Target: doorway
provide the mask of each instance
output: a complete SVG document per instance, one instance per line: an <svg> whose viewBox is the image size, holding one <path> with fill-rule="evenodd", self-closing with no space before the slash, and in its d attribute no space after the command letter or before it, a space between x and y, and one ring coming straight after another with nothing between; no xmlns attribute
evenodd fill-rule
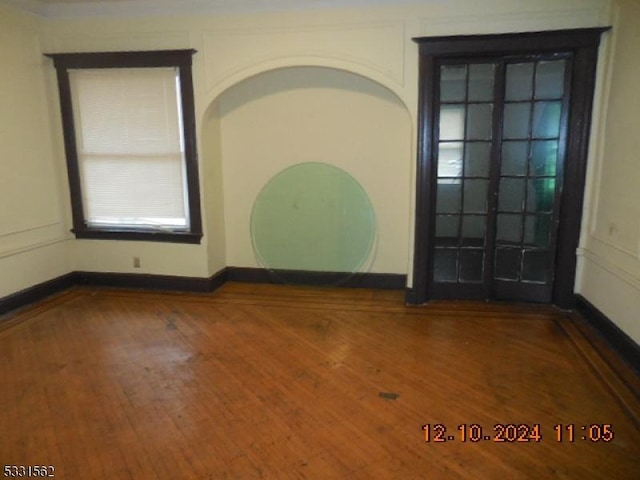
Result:
<svg viewBox="0 0 640 480"><path fill-rule="evenodd" d="M567 308L572 303L575 274L575 251L578 242L586 163L586 151L598 44L603 28L517 34L427 38L416 39L420 46L420 79L419 146L414 267L414 285L408 295L408 303L422 303L432 298L491 299L554 303Z"/></svg>

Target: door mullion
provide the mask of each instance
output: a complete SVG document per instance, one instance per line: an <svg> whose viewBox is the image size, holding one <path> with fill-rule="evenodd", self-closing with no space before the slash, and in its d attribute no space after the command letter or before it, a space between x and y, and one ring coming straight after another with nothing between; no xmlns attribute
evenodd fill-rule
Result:
<svg viewBox="0 0 640 480"><path fill-rule="evenodd" d="M493 298L493 284L497 215L502 143L504 99L505 89L505 61L500 61L496 63L494 87L494 106L492 120L492 140L490 164L488 194L488 213L487 217L484 271L483 281L485 290L484 295L486 299Z"/></svg>

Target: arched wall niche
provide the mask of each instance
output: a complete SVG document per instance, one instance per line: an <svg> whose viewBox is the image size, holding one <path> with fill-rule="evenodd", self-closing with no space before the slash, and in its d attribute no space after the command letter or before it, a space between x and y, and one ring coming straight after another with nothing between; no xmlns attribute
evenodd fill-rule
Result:
<svg viewBox="0 0 640 480"><path fill-rule="evenodd" d="M230 88L237 84L256 76L275 70L302 67L313 67L324 68L341 71L363 77L387 89L395 95L411 113L418 108L413 100L408 99L403 85L396 80L390 75L365 63L357 61L352 61L336 57L318 56L285 56L271 59L267 61L258 62L249 66L234 70L208 89L203 103L207 109L214 103L217 98Z"/></svg>
<svg viewBox="0 0 640 480"><path fill-rule="evenodd" d="M225 266L258 267L251 244L250 217L255 198L268 180L287 167L304 162L323 162L345 170L362 185L374 206L377 223L376 249L371 260L369 272L407 274L412 190L413 144L414 135L412 116L404 100L389 86L352 69L313 65L291 65L275 66L271 63L267 69L251 68L240 73L210 96L201 122L200 144L210 272L215 272Z"/></svg>

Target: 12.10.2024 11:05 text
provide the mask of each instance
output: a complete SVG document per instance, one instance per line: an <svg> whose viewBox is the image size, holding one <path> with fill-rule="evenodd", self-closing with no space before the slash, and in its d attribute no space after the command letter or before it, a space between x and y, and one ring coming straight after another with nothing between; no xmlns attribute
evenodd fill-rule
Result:
<svg viewBox="0 0 640 480"><path fill-rule="evenodd" d="M432 443L461 442L477 443L482 442L505 443L533 443L540 442L545 438L558 442L565 442L588 441L594 443L601 442L605 443L614 440L613 426L609 424L586 424L582 425L570 423L564 424L555 424L551 435L543 435L541 424L537 423L527 424L523 423L495 424L490 428L485 428L479 424L460 424L454 429L448 429L446 425L439 423L427 424L422 425L425 442Z"/></svg>

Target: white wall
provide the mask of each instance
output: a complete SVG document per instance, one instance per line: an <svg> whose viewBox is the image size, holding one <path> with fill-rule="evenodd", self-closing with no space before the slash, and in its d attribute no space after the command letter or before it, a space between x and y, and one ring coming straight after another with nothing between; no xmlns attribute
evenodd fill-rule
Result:
<svg viewBox="0 0 640 480"><path fill-rule="evenodd" d="M155 245L139 242L74 241L72 268L81 270L114 271L199 276L210 275L225 265L256 266L248 231L248 212L258 190L276 171L296 161L286 154L288 145L296 152L307 149L303 142L322 144L321 160L350 156L340 164L366 188L380 220L379 249L373 271L411 274L413 243L413 208L417 104L417 48L411 37L427 35L519 31L591 26L605 24L606 4L599 0L568 0L528 2L496 0L482 2L464 1L438 2L391 7L331 9L312 11L122 18L72 18L47 20L47 49L55 52L185 48L195 48L194 78L206 236L201 246ZM311 101L320 94L340 105L351 105L349 124L363 126L362 135L379 130L375 123L383 125L388 135L372 135L371 146L359 140L360 150L356 152L349 136L333 135L327 146L299 128L286 146L264 136L258 140L268 157L258 158L242 138L257 135L250 130L251 118L271 112L277 122L300 105ZM298 72L296 82L310 81L286 92L288 79L276 69L291 67L323 67L329 85L318 85ZM242 82L250 78L248 86L283 91L251 101L235 100L239 108L220 112L242 88ZM317 131L331 130L333 113L327 110L320 116ZM374 158L379 168L366 168L362 163L366 157ZM133 271L131 257L140 255L143 267ZM336 81L347 78L354 80L352 87L334 86ZM247 179L241 179L241 169L251 172ZM370 92L386 92L387 99Z"/></svg>
<svg viewBox="0 0 640 480"><path fill-rule="evenodd" d="M51 95L46 79L49 70L40 48L41 22L36 18L0 6L0 58L2 65L0 76L0 298L20 290L67 273L66 245L68 238L63 192L65 170L56 155L61 139L53 137L52 117L59 114L50 109L49 99Z"/></svg>
<svg viewBox="0 0 640 480"><path fill-rule="evenodd" d="M222 14L213 12L189 16L31 18L7 8L0 10L2 53L16 69L11 74L19 87L6 85L8 72L2 74L3 102L30 106L16 118L7 107L0 110L0 124L10 141L0 143L2 168L13 175L0 192L3 205L13 205L0 211L0 260L12 256L11 270L0 269L0 296L71 270L130 272L205 277L228 265L255 266L247 229L247 213L259 186L294 158L283 160L284 148L269 155L265 169L241 141L253 115L264 115L275 105L274 115L281 117L320 95L337 104L353 105L349 122L363 126L362 136L380 124L390 135L375 137L373 147L360 142L362 149L356 150L348 135L341 139L336 133L322 153L324 160L348 153L350 160L342 164L367 190L381 220L379 259L374 271L411 274L412 264L418 64L417 46L411 39L418 36L508 32L598 26L609 23L607 0L490 0L484 1L456 0L389 7L334 9L310 11ZM41 52L168 49L195 48L194 79L205 236L202 245L188 245L67 239L70 220L56 88L52 62L41 58ZM274 90L274 95L247 100L233 96L247 86ZM53 253L53 265L28 252L44 242ZM297 89L284 90L290 81L280 73L295 66ZM25 191L39 192L18 208L14 208ZM313 84L311 70L326 75L325 84ZM364 168L361 159L374 156L378 169ZM256 172L247 180L239 180L240 167ZM320 118L330 130L333 113L326 111ZM601 182L624 181L626 175L612 174ZM133 270L132 256L141 256L142 268ZM261 138L262 146L275 147L273 139ZM353 82L351 87L335 86L346 79ZM314 142L313 136L297 132L307 142ZM614 72L620 83L628 71ZM69 260L64 259L65 243L69 243ZM297 140L291 144L300 151L304 150ZM20 279L15 270L30 272ZM582 269L582 280L593 278ZM603 126L596 136L606 135Z"/></svg>
<svg viewBox="0 0 640 480"><path fill-rule="evenodd" d="M640 3L634 0L615 1L613 11L613 30L603 48L600 74L601 96L597 99L594 115L589 176L580 250L576 290L603 312L636 341L640 342L640 239L640 110Z"/></svg>
<svg viewBox="0 0 640 480"><path fill-rule="evenodd" d="M204 115L199 133L199 141L201 146L200 157L207 160L202 162L201 176L203 177L204 190L203 220L207 234L208 271L210 275L223 269L227 264L227 239L225 219L225 206L223 172L222 141L220 119L217 103L213 102L209 107Z"/></svg>

